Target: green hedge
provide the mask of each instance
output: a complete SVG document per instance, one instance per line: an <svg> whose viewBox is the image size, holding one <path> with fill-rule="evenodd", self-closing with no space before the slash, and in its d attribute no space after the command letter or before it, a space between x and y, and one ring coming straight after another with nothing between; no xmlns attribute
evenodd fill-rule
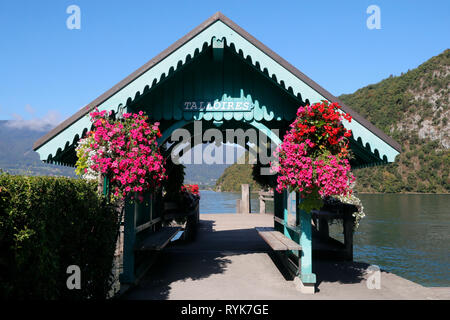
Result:
<svg viewBox="0 0 450 320"><path fill-rule="evenodd" d="M83 180L59 177L42 177L16 176L0 173L0 298L7 299L82 299L89 298L100 299L105 298L112 284L112 268L117 228L117 215L114 208L105 204L103 199L96 192L96 185ZM81 289L67 290L66 281L69 276L66 272L69 265L78 265L81 270Z"/></svg>

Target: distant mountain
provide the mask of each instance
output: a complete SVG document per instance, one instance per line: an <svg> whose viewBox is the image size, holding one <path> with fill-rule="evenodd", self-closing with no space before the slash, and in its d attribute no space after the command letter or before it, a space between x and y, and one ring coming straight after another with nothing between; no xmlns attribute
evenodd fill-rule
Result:
<svg viewBox="0 0 450 320"><path fill-rule="evenodd" d="M216 180L221 176L224 171L230 165L222 164L200 164L196 165L194 164L186 165L185 174L186 172L185 179L185 183L190 184L198 184L204 186L208 186L212 187L216 184Z"/></svg>
<svg viewBox="0 0 450 320"><path fill-rule="evenodd" d="M39 155L32 148L33 143L51 129L51 126L32 126L33 129L14 120L0 120L0 170L14 174L41 175L75 176L73 168L50 164L46 164L39 160ZM202 186L214 186L217 180L230 164L203 164L186 164L186 171L185 182L187 183L198 184ZM242 151L236 151L235 146L227 146L227 150L234 149L236 157L242 154ZM205 149L207 145L203 145L201 150ZM208 152L204 157L208 158ZM188 152L187 156L191 155Z"/></svg>
<svg viewBox="0 0 450 320"><path fill-rule="evenodd" d="M186 160L190 159L189 164L184 164L186 168L185 171L185 183L196 184L203 186L215 187L217 180L230 165L231 164L225 164L226 152L230 152L235 162L244 152L242 148L238 148L234 145L224 145L214 148L215 152L221 151L222 156L221 160L217 159L219 163L206 164L213 162L210 155L211 151L206 150L208 144L203 144L200 148L200 145L194 148L194 153L198 156L199 152L203 152L202 158L204 163L200 164L193 164L193 155L189 151L183 158Z"/></svg>
<svg viewBox="0 0 450 320"><path fill-rule="evenodd" d="M73 168L54 165L42 163L39 159L39 155L32 148L33 143L52 128L48 126L32 129L26 126L20 125L14 120L0 120L0 170L14 174L40 175L59 176L75 176Z"/></svg>

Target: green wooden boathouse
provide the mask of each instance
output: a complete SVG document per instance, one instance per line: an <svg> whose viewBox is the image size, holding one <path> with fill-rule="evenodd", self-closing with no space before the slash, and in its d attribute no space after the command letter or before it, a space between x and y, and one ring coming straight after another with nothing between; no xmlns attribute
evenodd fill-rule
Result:
<svg viewBox="0 0 450 320"><path fill-rule="evenodd" d="M88 115L95 107L101 110L111 110L119 116L124 112L145 111L152 121L158 121L163 135L159 143L169 141L173 131L181 127L192 131L194 121L201 121L203 130L216 127L223 129L255 128L259 134L266 135L272 143L278 144L283 140L272 132L273 128L284 134L294 118L299 106L326 100L339 103L344 111L350 113L353 121L344 123L345 128L352 129L351 148L355 156L351 163L353 169L393 162L401 150L400 145L357 113L236 24L219 12L215 14L113 87L60 124L43 137L36 141L33 148L39 153L41 160L50 163L74 166L76 161L75 148L79 139L92 127ZM275 213L274 228L302 246L298 278L309 292L316 282L312 269L311 236L311 221L309 213L297 212L297 229L287 227L287 210L288 194L275 194ZM122 283L133 283L137 280L134 251L135 243L144 230L154 232L161 210L157 197L148 197L149 206L132 205L125 212L124 272L121 277ZM252 107L245 110L220 109L212 111L185 108L185 103L197 101L231 102Z"/></svg>

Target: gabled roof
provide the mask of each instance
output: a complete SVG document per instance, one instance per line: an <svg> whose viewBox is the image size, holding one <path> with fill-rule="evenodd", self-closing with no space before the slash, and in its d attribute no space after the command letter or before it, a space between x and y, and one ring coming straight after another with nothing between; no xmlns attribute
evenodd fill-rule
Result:
<svg viewBox="0 0 450 320"><path fill-rule="evenodd" d="M337 102L342 106L342 110L351 114L353 118L365 131L369 131L391 147L398 153L402 150L399 144L352 109L344 104L337 98L330 93L277 54L247 32L221 13L217 12L190 32L131 74L70 117L35 142L33 149L36 150L40 148L59 134L66 129L89 113L89 112L117 94L131 83L162 62L171 55L218 21L220 21L240 36L262 52L279 65L304 83L321 96L330 101ZM360 136L367 135L367 133Z"/></svg>

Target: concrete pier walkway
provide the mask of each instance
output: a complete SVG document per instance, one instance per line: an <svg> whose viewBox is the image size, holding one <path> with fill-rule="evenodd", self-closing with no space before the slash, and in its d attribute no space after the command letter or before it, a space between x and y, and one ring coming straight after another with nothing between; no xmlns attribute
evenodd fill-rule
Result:
<svg viewBox="0 0 450 320"><path fill-rule="evenodd" d="M317 277L316 295L308 295L300 293L271 250L255 231L254 227L273 226L273 215L247 214L202 214L197 239L191 243L173 243L162 251L157 261L145 276L139 285L129 290L122 298L127 299L230 299L234 300L251 299L403 299L450 299L450 288L427 288L388 272L381 271L381 288L369 290L366 284L368 263L359 262L314 261L313 270Z"/></svg>

